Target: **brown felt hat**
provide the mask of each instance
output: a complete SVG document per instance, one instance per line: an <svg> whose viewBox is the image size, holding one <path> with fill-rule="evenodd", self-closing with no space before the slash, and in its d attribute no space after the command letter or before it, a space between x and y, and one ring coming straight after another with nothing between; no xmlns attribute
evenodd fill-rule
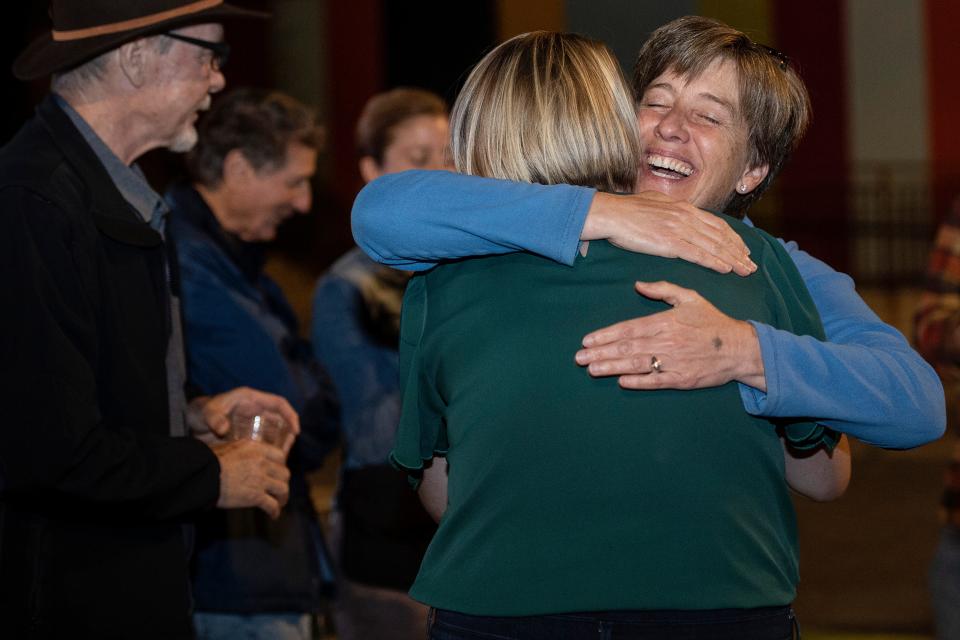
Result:
<svg viewBox="0 0 960 640"><path fill-rule="evenodd" d="M19 80L31 80L56 72L69 69L132 40L193 24L213 22L233 18L267 18L270 14L231 6L219 0L52 0L50 10L53 28L30 44L13 63L12 71Z"/></svg>

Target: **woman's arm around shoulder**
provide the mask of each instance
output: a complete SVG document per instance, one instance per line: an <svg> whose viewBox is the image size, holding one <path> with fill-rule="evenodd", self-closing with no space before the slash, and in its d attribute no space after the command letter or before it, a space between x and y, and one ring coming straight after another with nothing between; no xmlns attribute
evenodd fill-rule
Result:
<svg viewBox="0 0 960 640"><path fill-rule="evenodd" d="M444 171L413 170L383 176L367 184L356 197L352 212L353 237L367 255L378 262L406 270L426 270L443 260L527 250L565 264L573 264L581 232L595 192L591 189L567 185L541 185L470 176Z"/></svg>
<svg viewBox="0 0 960 640"><path fill-rule="evenodd" d="M353 232L357 244L374 260L401 269L424 270L441 261L464 257L528 251L568 265L573 263L580 240L607 239L625 249L646 254L680 258L722 273L731 271L748 276L755 268L739 235L713 215L655 192L626 195L600 193L590 188L568 185L545 185L507 181L440 171L415 170L382 176L366 185L355 200L352 216Z"/></svg>

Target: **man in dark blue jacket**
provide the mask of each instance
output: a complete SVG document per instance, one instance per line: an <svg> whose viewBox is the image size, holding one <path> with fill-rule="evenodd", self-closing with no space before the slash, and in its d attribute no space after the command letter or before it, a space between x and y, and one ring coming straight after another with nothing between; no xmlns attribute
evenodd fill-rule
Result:
<svg viewBox="0 0 960 640"><path fill-rule="evenodd" d="M304 479L304 472L319 466L337 436L337 411L330 383L314 359L309 344L298 336L297 320L282 290L264 271L265 243L273 239L279 224L296 213L308 213L311 203L310 179L314 173L321 133L310 110L282 93L243 88L219 99L200 124L199 143L187 158L193 184L173 187L166 195L171 211L168 228L180 265L189 377L205 394L242 385L282 395L301 413L302 433L288 460L292 475L290 504L275 523L252 510L211 514L200 522L194 580L197 630L201 638L263 637L308 640L312 615L319 611L325 590L333 585L330 567Z"/></svg>

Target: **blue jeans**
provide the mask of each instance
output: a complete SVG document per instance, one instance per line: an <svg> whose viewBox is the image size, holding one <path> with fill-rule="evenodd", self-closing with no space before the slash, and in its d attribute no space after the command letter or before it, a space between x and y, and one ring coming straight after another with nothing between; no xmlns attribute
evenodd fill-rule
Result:
<svg viewBox="0 0 960 640"><path fill-rule="evenodd" d="M311 640L311 622L309 614L296 613L234 614L220 613L198 612L193 616L198 640Z"/></svg>
<svg viewBox="0 0 960 640"><path fill-rule="evenodd" d="M569 640L790 640L797 629L792 609L788 606L753 609L698 611L623 611L580 613L519 617L472 616L443 610L431 610L429 640L553 640L560 638Z"/></svg>
<svg viewBox="0 0 960 640"><path fill-rule="evenodd" d="M952 526L946 526L942 531L939 543L929 570L929 583L934 613L936 636L939 640L960 638L960 530Z"/></svg>

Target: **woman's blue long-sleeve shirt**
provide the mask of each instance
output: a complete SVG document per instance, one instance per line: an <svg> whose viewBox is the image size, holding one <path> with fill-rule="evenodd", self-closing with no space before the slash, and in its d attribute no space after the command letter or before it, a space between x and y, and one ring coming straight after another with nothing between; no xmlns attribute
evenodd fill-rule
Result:
<svg viewBox="0 0 960 640"><path fill-rule="evenodd" d="M810 417L869 444L887 448L912 448L942 436L946 421L943 388L938 376L897 330L881 320L857 294L852 279L799 249L795 242L783 242L812 296L823 321L828 342L802 337L755 322L766 375L767 392L740 384L745 409L751 414L766 417ZM359 194L353 206L353 234L360 247L377 262L408 270L424 270L445 259L525 250L571 265L595 190L583 187L518 183L436 171L410 171L384 176L368 184Z"/></svg>

